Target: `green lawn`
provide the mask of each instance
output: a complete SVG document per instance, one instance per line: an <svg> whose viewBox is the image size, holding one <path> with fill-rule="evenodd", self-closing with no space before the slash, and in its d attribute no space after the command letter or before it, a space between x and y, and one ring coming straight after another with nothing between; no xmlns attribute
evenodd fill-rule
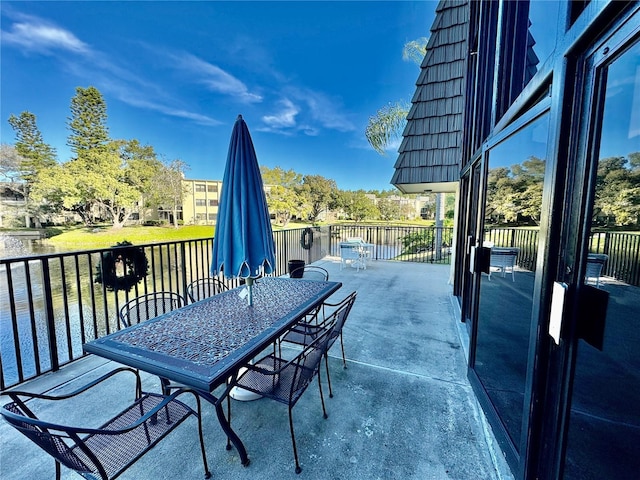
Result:
<svg viewBox="0 0 640 480"><path fill-rule="evenodd" d="M113 229L108 226L94 227L79 227L67 228L56 227L52 230L63 232L42 241L43 243L52 245L58 249L67 250L107 248L125 240L135 245L207 238L212 238L216 227L209 225L190 225L177 228L170 226L129 226L118 229ZM291 222L286 229L302 228L309 226L308 222L303 224ZM274 225L273 230L279 230L283 228Z"/></svg>
<svg viewBox="0 0 640 480"><path fill-rule="evenodd" d="M61 250L95 249L111 247L120 242L127 241L135 245L207 238L214 237L215 226L208 225L190 225L177 228L170 226L129 226L118 229L113 229L109 226L78 227L68 228L56 227L50 230L62 232L42 241L43 243L52 245ZM290 222L285 229L304 228L312 224L309 223ZM416 221L414 222L401 222L402 225L418 225L422 226L432 224L434 222ZM393 225L393 222L363 222L363 225ZM357 225L352 222L336 222L335 224L345 224ZM273 225L273 230L283 230L281 226Z"/></svg>
<svg viewBox="0 0 640 480"><path fill-rule="evenodd" d="M197 226L192 225L176 228L165 226L160 227L140 226L132 226L119 229L90 227L74 228L43 241L58 248L65 249L90 249L107 248L125 240L135 244L143 244L196 239L212 237L215 229L213 226Z"/></svg>

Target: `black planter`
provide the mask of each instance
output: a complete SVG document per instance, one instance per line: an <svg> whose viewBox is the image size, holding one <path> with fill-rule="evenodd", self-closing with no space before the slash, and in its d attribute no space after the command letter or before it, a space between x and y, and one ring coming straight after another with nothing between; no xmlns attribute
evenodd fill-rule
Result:
<svg viewBox="0 0 640 480"><path fill-rule="evenodd" d="M305 262L302 260L288 260L288 270L291 278L301 278L303 277Z"/></svg>

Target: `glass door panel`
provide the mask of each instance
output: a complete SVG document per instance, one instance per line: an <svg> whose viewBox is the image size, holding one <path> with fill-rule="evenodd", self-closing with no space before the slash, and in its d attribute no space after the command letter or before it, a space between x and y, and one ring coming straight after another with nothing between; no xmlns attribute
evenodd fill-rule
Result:
<svg viewBox="0 0 640 480"><path fill-rule="evenodd" d="M485 391L509 437L514 449L518 452L523 417L531 318L533 303L536 256L539 239L539 229L549 124L549 114L545 113L488 151L486 198L484 208L484 237L481 241L484 246L490 248L490 273L481 275L477 322L477 333L474 369Z"/></svg>
<svg viewBox="0 0 640 480"><path fill-rule="evenodd" d="M590 230L586 232L589 248L585 268L585 282L609 293L605 325L603 347L601 351L583 341L578 341L565 463L564 478L573 480L640 479L640 42L636 44L606 68L606 83L595 189Z"/></svg>

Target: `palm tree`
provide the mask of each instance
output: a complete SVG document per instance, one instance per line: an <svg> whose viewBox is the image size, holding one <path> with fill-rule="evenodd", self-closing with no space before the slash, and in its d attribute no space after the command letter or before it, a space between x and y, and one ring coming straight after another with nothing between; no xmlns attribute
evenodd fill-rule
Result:
<svg viewBox="0 0 640 480"><path fill-rule="evenodd" d="M409 104L402 100L392 103L390 103L378 110L376 114L370 118L365 131L365 135L369 143L376 151L382 155L386 155L386 149L393 140L400 137L406 123L406 118L409 111ZM428 40L425 36L407 43L403 46L403 60L412 61L419 67L426 52L426 47Z"/></svg>

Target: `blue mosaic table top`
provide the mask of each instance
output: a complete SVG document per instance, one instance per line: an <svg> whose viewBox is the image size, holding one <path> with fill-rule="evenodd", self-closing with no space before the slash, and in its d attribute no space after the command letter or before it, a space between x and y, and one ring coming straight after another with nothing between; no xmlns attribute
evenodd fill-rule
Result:
<svg viewBox="0 0 640 480"><path fill-rule="evenodd" d="M253 305L249 306L247 299L240 296L245 287L230 290L86 344L84 350L154 373L166 368L177 371L172 380L183 381L179 377L183 375L197 374L211 379L222 366L235 360L222 361L230 356L246 355L252 351L267 347L268 343L315 306L319 304L341 286L341 283L266 277L255 281L253 288ZM147 362L156 368L144 368Z"/></svg>

